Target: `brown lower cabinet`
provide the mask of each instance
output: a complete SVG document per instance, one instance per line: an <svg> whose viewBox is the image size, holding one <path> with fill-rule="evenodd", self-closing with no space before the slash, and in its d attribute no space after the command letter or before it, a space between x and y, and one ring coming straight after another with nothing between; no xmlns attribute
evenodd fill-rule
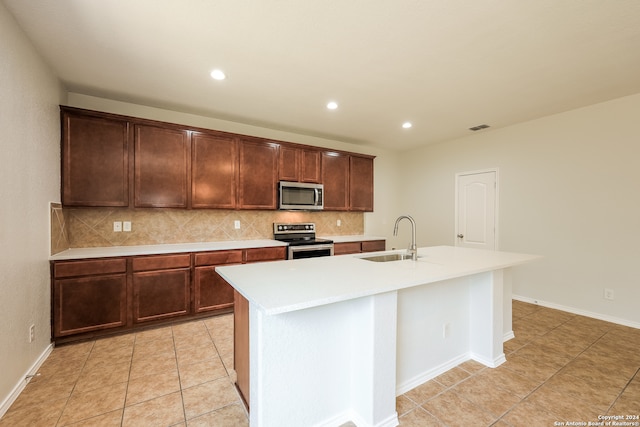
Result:
<svg viewBox="0 0 640 427"><path fill-rule="evenodd" d="M368 240L366 241L342 242L338 243L334 243L334 255L339 255L370 252L382 251L386 250L386 240Z"/></svg>
<svg viewBox="0 0 640 427"><path fill-rule="evenodd" d="M185 315L190 312L190 298L191 254L186 254L136 257L131 259L132 269L133 305L133 323L140 323L171 318Z"/></svg>
<svg viewBox="0 0 640 427"><path fill-rule="evenodd" d="M270 247L191 253L93 259L51 262L52 284L52 341L63 343L130 331L157 324L233 311L234 301L233 288L216 273L215 266L286 259L286 247Z"/></svg>
<svg viewBox="0 0 640 427"><path fill-rule="evenodd" d="M249 408L250 372L249 337L249 302L238 292L234 291L235 300L234 317L234 368L236 372L236 386L247 408Z"/></svg>

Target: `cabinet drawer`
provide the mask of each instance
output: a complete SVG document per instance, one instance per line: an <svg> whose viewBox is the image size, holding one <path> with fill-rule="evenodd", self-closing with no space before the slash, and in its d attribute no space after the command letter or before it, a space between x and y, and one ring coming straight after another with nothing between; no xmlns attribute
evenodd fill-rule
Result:
<svg viewBox="0 0 640 427"><path fill-rule="evenodd" d="M361 253L361 242L345 242L341 243L334 243L334 255L350 254L357 253Z"/></svg>
<svg viewBox="0 0 640 427"><path fill-rule="evenodd" d="M362 244L362 252L369 252L384 251L386 248L386 241L384 240L376 240L374 241L363 241Z"/></svg>
<svg viewBox="0 0 640 427"><path fill-rule="evenodd" d="M242 263L242 250L223 250L221 251L198 253L195 254L195 266L214 265L220 265L234 263Z"/></svg>
<svg viewBox="0 0 640 427"><path fill-rule="evenodd" d="M97 275L120 273L124 273L126 270L126 260L123 258L116 258L112 259L104 259L62 262L58 261L54 263L54 277L59 278L80 276Z"/></svg>
<svg viewBox="0 0 640 427"><path fill-rule="evenodd" d="M247 263L254 262L267 261L278 260L282 260L286 259L286 247L281 247L256 248L246 249L246 255L245 260Z"/></svg>
<svg viewBox="0 0 640 427"><path fill-rule="evenodd" d="M185 268L190 267L190 254L186 254L155 256L133 257L132 263L133 271L162 270L177 268Z"/></svg>

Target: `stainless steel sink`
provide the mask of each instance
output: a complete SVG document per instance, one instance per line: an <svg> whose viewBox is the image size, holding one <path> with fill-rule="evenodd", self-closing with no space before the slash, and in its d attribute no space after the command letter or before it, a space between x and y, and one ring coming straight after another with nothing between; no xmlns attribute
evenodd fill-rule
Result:
<svg viewBox="0 0 640 427"><path fill-rule="evenodd" d="M378 262L387 262L403 260L411 260L412 258L411 254L401 253L397 253L393 254L390 254L373 256L369 257L362 257L361 259L369 261Z"/></svg>

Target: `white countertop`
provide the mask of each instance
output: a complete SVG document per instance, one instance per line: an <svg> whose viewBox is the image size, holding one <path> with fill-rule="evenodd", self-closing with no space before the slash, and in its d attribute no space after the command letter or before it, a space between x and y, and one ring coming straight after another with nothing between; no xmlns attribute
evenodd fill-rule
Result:
<svg viewBox="0 0 640 427"><path fill-rule="evenodd" d="M268 239L261 240L247 240L192 243L168 244L129 246L100 247L88 248L72 248L51 256L49 260L65 260L111 257L130 256L162 254L192 252L225 250L270 247L287 246L286 243Z"/></svg>
<svg viewBox="0 0 640 427"><path fill-rule="evenodd" d="M246 298L269 315L294 311L402 289L468 275L505 268L532 261L541 257L533 255L443 246L419 248L419 261L410 260L387 262L375 262L359 259L376 255L406 252L402 250L314 258L220 267L215 269Z"/></svg>
<svg viewBox="0 0 640 427"><path fill-rule="evenodd" d="M147 245L79 248L72 248L51 256L49 259L53 261L110 257L132 256L177 253L256 248L263 247L270 247L287 246L287 244L279 241L268 239L260 239L256 240L221 241L211 242L189 243ZM378 240L385 240L385 237L380 237L360 235L347 235L345 236L322 236L322 238L330 239L337 243L346 242Z"/></svg>

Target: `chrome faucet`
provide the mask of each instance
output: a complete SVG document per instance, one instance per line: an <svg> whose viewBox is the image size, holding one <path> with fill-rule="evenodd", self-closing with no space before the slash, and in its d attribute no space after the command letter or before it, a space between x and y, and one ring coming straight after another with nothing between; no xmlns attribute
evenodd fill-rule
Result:
<svg viewBox="0 0 640 427"><path fill-rule="evenodd" d="M405 215L401 215L403 216L398 217L395 223L393 234L395 236L397 236L398 230L398 226L399 222L403 219L407 219L411 222L412 230L412 239L411 244L408 250L408 254L410 254L412 260L416 261L417 259L416 233L416 224L414 220L411 216Z"/></svg>

